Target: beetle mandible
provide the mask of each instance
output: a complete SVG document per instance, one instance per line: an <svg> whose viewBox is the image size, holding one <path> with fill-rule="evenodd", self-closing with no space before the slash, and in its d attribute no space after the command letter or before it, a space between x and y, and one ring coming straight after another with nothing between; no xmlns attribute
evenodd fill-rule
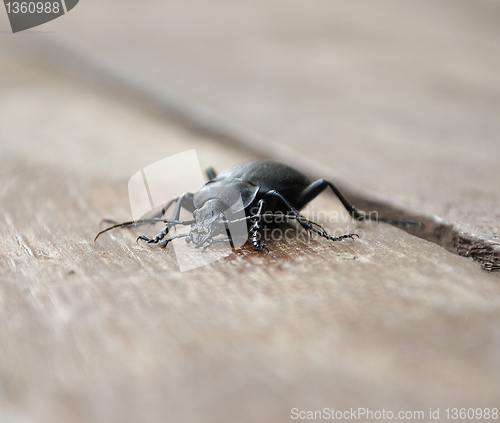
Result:
<svg viewBox="0 0 500 423"><path fill-rule="evenodd" d="M187 192L173 198L163 206L161 211L151 218L116 224L98 233L94 241L103 233L115 228L127 226L137 226L150 223L162 222L166 224L163 230L152 239L142 235L137 238L151 244L158 244L164 247L174 239L185 238L188 243L193 242L197 248L207 247L216 242L232 241L226 225L237 220L231 220L231 214L244 210L246 217L238 220L246 220L253 245L257 250L267 250L266 244L260 240L259 232L264 218L285 217L297 221L306 231L315 233L331 241L340 241L358 235L350 233L336 237L329 235L321 225L302 216L298 211L326 189L330 187L352 217L360 221L370 220L395 224L423 225L415 220L403 220L370 216L354 207L331 182L321 179L311 183L305 175L292 167L273 160L255 160L235 165L216 175L212 167L206 170L209 181L194 193ZM189 234L181 234L166 238L171 228L177 225L187 225L191 226ZM193 219L179 221L182 207L193 214ZM176 206L169 220L162 217L174 202ZM228 239L214 239L218 236L228 234ZM236 199L234 192L239 194Z"/></svg>

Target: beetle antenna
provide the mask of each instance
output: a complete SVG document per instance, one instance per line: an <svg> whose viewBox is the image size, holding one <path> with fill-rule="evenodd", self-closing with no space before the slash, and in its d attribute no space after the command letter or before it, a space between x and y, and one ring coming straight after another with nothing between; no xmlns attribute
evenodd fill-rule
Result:
<svg viewBox="0 0 500 423"><path fill-rule="evenodd" d="M107 228L99 232L94 239L94 243L100 235L115 228L128 226L129 227L134 227L150 223L156 223L161 222L174 225L182 224L183 225L190 225L196 221L194 219L182 221L157 218L151 218L149 219L142 219L135 221L129 221L117 224Z"/></svg>

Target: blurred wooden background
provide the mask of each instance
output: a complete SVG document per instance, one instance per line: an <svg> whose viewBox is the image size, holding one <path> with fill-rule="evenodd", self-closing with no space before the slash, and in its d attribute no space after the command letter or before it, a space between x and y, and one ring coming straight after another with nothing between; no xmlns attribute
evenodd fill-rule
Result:
<svg viewBox="0 0 500 423"><path fill-rule="evenodd" d="M195 1L149 2L85 1L61 18L27 33L10 34L6 16L0 16L0 421L13 422L234 422L289 422L292 408L307 410L365 408L394 411L441 409L441 419L447 407L497 407L500 403L500 287L498 275L486 272L481 266L494 270L498 267L500 191L499 185L500 121L500 5L495 1L376 2L203 2ZM213 165L218 171L241 161L269 155L335 179L368 205L375 197L380 205L429 218L432 224L423 236L451 247L459 235L461 253L484 258L481 264L388 225L363 224L364 239L333 244L322 240L269 241L270 254L257 254L248 246L217 262L185 273L179 272L173 250L135 244L136 231L114 231L93 242L101 218L130 219L127 180L136 172L157 160L195 148L202 166ZM326 193L313 202L314 211L343 211L337 200ZM331 229L357 226L348 220L346 224L323 223ZM432 232L442 227L454 229L446 235ZM167 105L165 113L153 104Z"/></svg>

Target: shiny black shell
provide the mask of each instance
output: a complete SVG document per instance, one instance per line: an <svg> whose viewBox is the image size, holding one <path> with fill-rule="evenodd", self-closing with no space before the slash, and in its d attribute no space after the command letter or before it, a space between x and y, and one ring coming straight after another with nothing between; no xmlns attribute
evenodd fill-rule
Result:
<svg viewBox="0 0 500 423"><path fill-rule="evenodd" d="M197 210L210 199L218 199L230 207L233 212L237 212L253 205L268 192L273 190L278 192L289 202L293 205L295 198L311 183L306 176L290 166L271 160L255 160L233 166L221 172L213 179L199 189L194 195L194 205ZM241 197L241 202L237 200Z"/></svg>

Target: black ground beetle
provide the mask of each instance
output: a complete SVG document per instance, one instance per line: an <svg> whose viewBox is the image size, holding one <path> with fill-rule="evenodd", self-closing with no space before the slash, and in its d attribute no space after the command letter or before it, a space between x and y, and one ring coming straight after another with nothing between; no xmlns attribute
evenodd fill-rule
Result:
<svg viewBox="0 0 500 423"><path fill-rule="evenodd" d="M158 244L164 247L174 239L185 237L187 242L193 242L197 248L209 246L216 242L231 242L231 237L226 225L245 220L248 224L248 231L245 236L251 235L252 244L258 250L268 249L260 239L259 230L265 222L277 217L296 220L306 231L311 231L331 241L338 241L348 238L353 238L356 234L347 234L336 237L329 235L321 225L305 218L298 211L328 187L330 187L353 218L359 221L371 220L395 224L422 225L415 220L401 220L389 218L372 217L354 207L331 182L321 179L311 183L305 175L290 166L271 160L255 160L233 166L216 175L212 167L206 170L209 181L194 193L187 192L172 199L163 206L160 212L150 218L116 224L100 232L95 239L105 232L118 227L129 227L160 222L167 224L163 230L152 239L142 235L137 238L149 243ZM187 225L191 227L189 234L181 234L164 239L172 227L178 225ZM181 207L193 213L193 219L180 221ZM173 203L175 207L169 220L162 217ZM246 218L231 219L234 214L243 210ZM220 235L229 235L228 239L214 239Z"/></svg>

